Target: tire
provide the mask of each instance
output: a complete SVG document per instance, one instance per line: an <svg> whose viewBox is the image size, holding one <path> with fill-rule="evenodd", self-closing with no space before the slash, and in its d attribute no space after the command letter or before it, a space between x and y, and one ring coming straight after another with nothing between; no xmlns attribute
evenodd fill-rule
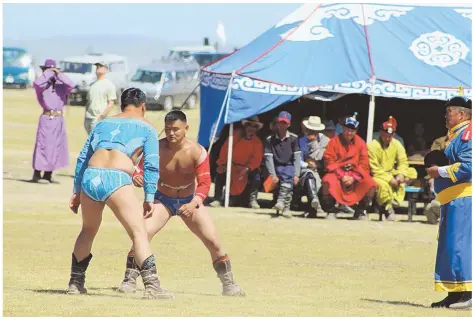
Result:
<svg viewBox="0 0 474 319"><path fill-rule="evenodd" d="M163 105L163 110L167 111L171 111L173 108L173 98L171 96L167 96L164 100Z"/></svg>
<svg viewBox="0 0 474 319"><path fill-rule="evenodd" d="M188 99L186 103L186 108L188 109L192 109L196 108L197 102L197 96L194 94L192 94Z"/></svg>

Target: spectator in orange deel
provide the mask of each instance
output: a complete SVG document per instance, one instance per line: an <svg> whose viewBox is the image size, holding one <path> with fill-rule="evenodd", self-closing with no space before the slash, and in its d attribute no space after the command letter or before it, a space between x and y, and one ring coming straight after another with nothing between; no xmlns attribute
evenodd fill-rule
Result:
<svg viewBox="0 0 474 319"><path fill-rule="evenodd" d="M263 126L256 115L250 118L242 121L243 129L235 129L233 135L233 144L230 191L230 204L233 206L245 206L256 209L260 208L257 199L258 191L261 184L260 177L260 171L259 169L263 159L263 144L256 134ZM214 198L210 205L214 207L220 207L224 188L226 181L226 173L228 154L228 147L229 139L227 139L221 149L217 163L217 174L215 180L215 193Z"/></svg>

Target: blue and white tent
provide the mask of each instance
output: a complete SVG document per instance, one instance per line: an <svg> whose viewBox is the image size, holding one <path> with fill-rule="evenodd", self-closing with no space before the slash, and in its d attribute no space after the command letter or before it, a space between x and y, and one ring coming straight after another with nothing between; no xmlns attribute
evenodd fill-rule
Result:
<svg viewBox="0 0 474 319"><path fill-rule="evenodd" d="M370 105L368 135L372 133L375 105L373 97L377 96L410 99L435 99L444 100L457 94L459 85L464 86L464 94L471 96L472 45L471 41L472 25L472 8L467 6L435 5L429 6L373 4L308 4L303 5L253 41L232 54L210 65L203 67L201 71L201 120L198 140L203 145L207 147L225 124L236 122L248 117L266 112L288 102L315 91L368 94L372 96Z"/></svg>

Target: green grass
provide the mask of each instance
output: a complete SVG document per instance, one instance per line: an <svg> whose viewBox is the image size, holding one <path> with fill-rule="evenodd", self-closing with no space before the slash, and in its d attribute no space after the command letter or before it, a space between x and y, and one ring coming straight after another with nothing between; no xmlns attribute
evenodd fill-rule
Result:
<svg viewBox="0 0 474 319"><path fill-rule="evenodd" d="M179 218L173 218L152 244L156 256L162 285L176 294L174 301L154 301L140 300L142 290L131 296L125 297L113 291L121 282L130 241L119 223L108 209L104 213L104 219L92 251L94 255L86 277L89 295L69 296L64 294L68 282L72 248L81 226L81 218L71 213L67 207L71 192L75 160L87 136L82 126L84 111L82 107L70 107L66 115L71 165L56 175L61 185L38 185L21 182L32 175L31 160L40 108L32 91L4 90L4 254L3 258L4 280L4 316L11 316L467 316L472 312L432 309L428 305L446 295L433 291L433 272L437 241L437 227L421 223L424 218L416 215L414 223L405 223L406 215L400 215L398 223L379 223L374 215L371 222L294 218L290 220L271 217L270 210L226 209L210 209L223 243L232 259L235 278L248 294L245 298L220 297L220 284L214 272L206 249L187 229ZM197 136L199 111L189 111L188 116L191 127L190 138ZM148 112L147 116L161 131L164 112Z"/></svg>

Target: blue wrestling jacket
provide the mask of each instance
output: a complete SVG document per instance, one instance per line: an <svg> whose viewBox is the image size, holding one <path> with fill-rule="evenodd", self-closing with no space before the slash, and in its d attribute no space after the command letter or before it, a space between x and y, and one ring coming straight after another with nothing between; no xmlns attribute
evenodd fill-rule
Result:
<svg viewBox="0 0 474 319"><path fill-rule="evenodd" d="M99 122L89 136L83 148L78 157L75 172L74 185L73 192L78 194L81 190L81 184L84 172L88 165L88 161L95 152L100 149L117 150L122 152L131 158L134 153L138 148L143 147L144 169L144 183L145 201L149 202L153 202L159 177L159 168L158 139L156 130L146 122L137 119L127 118L108 118Z"/></svg>
<svg viewBox="0 0 474 319"><path fill-rule="evenodd" d="M468 197L472 197L472 142L471 121L462 122L448 131L448 144L444 152L448 160L450 165L446 166L446 170L450 178L436 178L434 182L435 191L439 202L443 205L448 203L458 198Z"/></svg>

